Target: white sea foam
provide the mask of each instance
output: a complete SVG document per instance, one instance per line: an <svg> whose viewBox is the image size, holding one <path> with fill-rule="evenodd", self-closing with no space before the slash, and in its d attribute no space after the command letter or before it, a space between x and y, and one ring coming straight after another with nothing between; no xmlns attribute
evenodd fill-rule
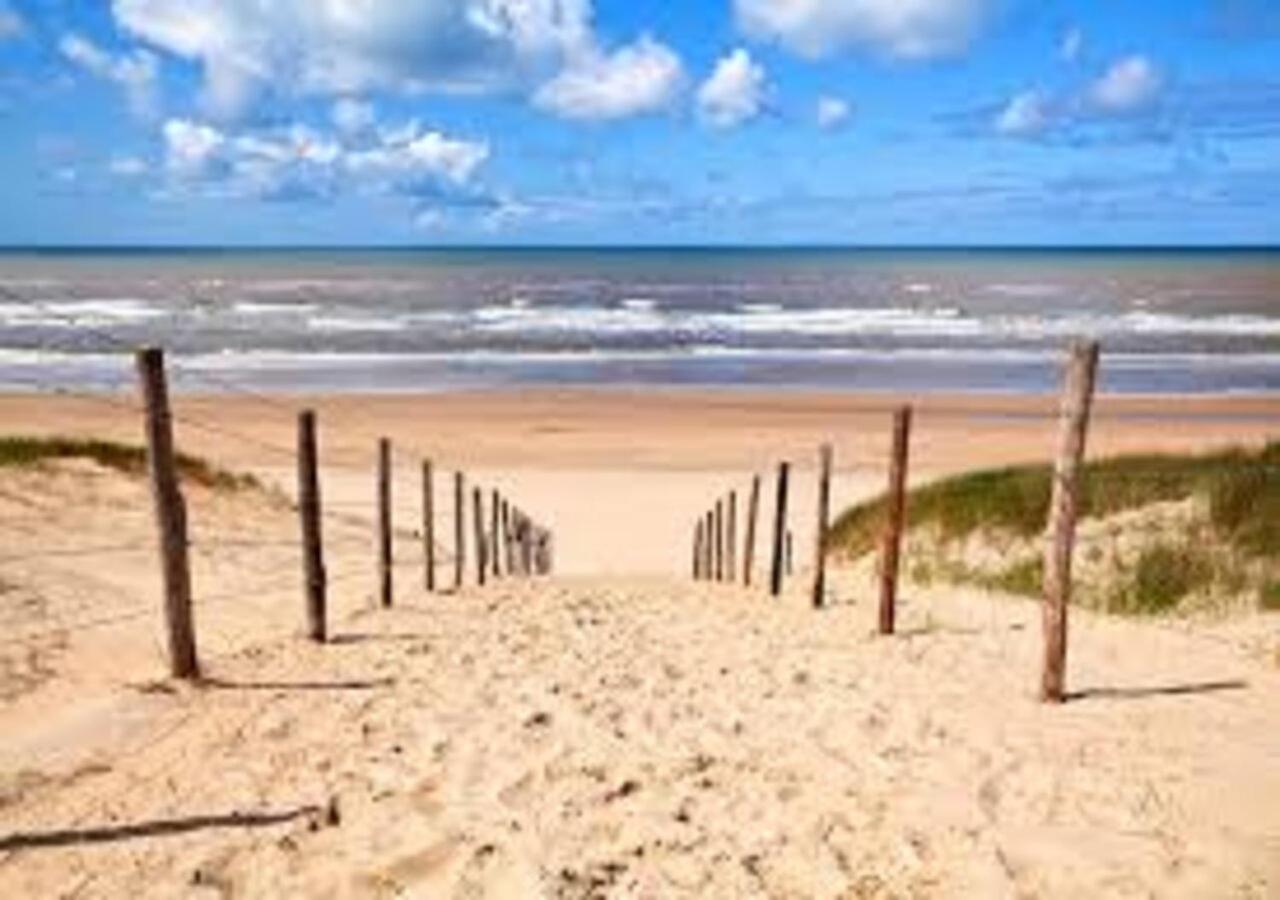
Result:
<svg viewBox="0 0 1280 900"><path fill-rule="evenodd" d="M321 316L309 318L308 323L309 330L324 332L395 332L405 330L406 324L398 318L382 318L346 316Z"/></svg>
<svg viewBox="0 0 1280 900"><path fill-rule="evenodd" d="M241 301L234 304L233 309L238 313L249 315L261 315L265 316L280 315L297 315L312 312L318 309L318 305L314 303L296 303L252 301Z"/></svg>

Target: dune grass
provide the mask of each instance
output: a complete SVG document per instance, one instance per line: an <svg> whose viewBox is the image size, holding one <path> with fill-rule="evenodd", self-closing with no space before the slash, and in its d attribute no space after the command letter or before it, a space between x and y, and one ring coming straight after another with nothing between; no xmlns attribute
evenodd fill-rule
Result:
<svg viewBox="0 0 1280 900"><path fill-rule="evenodd" d="M146 453L142 447L104 440L57 437L0 436L0 468L35 466L45 462L63 459L89 459L104 467L132 475L140 475L145 471ZM180 479L216 490L262 489L260 482L252 475L229 472L199 458L180 453L175 457Z"/></svg>

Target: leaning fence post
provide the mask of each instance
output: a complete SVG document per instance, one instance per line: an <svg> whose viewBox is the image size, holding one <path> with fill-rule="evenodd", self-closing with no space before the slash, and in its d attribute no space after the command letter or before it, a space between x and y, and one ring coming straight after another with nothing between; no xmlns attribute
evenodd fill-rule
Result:
<svg viewBox="0 0 1280 900"><path fill-rule="evenodd" d="M753 477L748 510L744 550L743 575L743 583L747 586L751 586L756 534L756 528L759 504L761 482L760 477L757 475Z"/></svg>
<svg viewBox="0 0 1280 900"><path fill-rule="evenodd" d="M881 564L881 585L879 611L879 632L884 635L893 634L895 630L897 589L900 565L902 535L904 530L909 444L912 410L910 406L903 406L895 411L888 488L888 516L883 537Z"/></svg>
<svg viewBox="0 0 1280 900"><path fill-rule="evenodd" d="M825 597L825 577L830 501L830 484L833 452L830 444L823 444L820 449L820 463L818 489L817 518L815 537L815 551L812 591L812 604L814 608L822 608Z"/></svg>
<svg viewBox="0 0 1280 900"><path fill-rule="evenodd" d="M1061 703L1065 698L1064 684L1067 649L1067 612L1071 589L1071 567L1079 500L1080 469L1084 454L1100 346L1095 342L1072 343L1061 400L1058 451L1055 463L1045 548L1043 624L1044 636L1044 656L1040 697L1044 702Z"/></svg>
<svg viewBox="0 0 1280 900"><path fill-rule="evenodd" d="M171 673L176 678L195 679L200 675L193 623L185 506L176 471L171 414L168 397L163 351L157 348L145 348L138 351L135 359L144 400L148 471L158 535L165 600L165 610Z"/></svg>
<svg viewBox="0 0 1280 900"><path fill-rule="evenodd" d="M321 505L317 466L317 448L314 411L304 410L298 416L298 504L303 552L304 583L309 638L322 644L327 638L326 607L326 576L323 558L320 512Z"/></svg>
<svg viewBox="0 0 1280 900"><path fill-rule="evenodd" d="M465 561L465 475L460 471L456 471L454 479L454 589L459 591L463 585Z"/></svg>
<svg viewBox="0 0 1280 900"><path fill-rule="evenodd" d="M788 491L789 463L784 462L779 465L777 480L777 488L774 514L774 534L771 571L771 594L776 597L781 593L783 576L783 559L786 530L787 498Z"/></svg>
<svg viewBox="0 0 1280 900"><path fill-rule="evenodd" d="M473 487L473 512L477 575L477 584L482 587L486 584L487 552L484 530L483 503L482 492L479 487Z"/></svg>
<svg viewBox="0 0 1280 900"><path fill-rule="evenodd" d="M433 464L429 459L422 462L422 504L425 588L429 593L435 591L435 550Z"/></svg>
<svg viewBox="0 0 1280 900"><path fill-rule="evenodd" d="M391 487L391 446L388 438L380 438L378 445L378 463L377 482L378 504L378 550L379 572L379 596L383 607L391 607L393 594L392 575L393 558L392 535Z"/></svg>

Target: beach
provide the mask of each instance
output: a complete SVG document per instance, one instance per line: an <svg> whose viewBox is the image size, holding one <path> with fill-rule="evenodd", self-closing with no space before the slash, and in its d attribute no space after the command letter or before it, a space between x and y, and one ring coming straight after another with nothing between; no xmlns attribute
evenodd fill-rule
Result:
<svg viewBox="0 0 1280 900"><path fill-rule="evenodd" d="M908 587L898 639L874 639L874 584L837 568L828 610L808 608L818 444L835 446L834 512L884 489L891 408L913 402L912 483L971 468L1050 459L1056 436L1056 398L1046 397L614 389L356 395L175 395L177 449L259 477L276 495L188 490L196 613L208 687L194 689L166 681L152 522L144 482L70 460L43 472L2 472L8 582L30 586L7 630L26 638L6 658L0 809L0 887L5 894L443 896L1272 896L1280 883L1279 639L1275 613L1208 622L1151 622L1075 614L1069 682L1078 699L1058 710L1036 702L1040 619L1034 603L970 589ZM431 595L422 590L420 462L434 461L441 583L452 584L452 471L511 498L556 533L556 576L549 580L508 580ZM693 521L708 504L760 474L768 498L779 461L793 462L790 517L798 570L778 601L756 588L693 583L688 578ZM1273 439L1280 404L1262 397L1100 397L1089 453L1186 452ZM334 645L317 647L303 640L293 452L298 408L317 411ZM138 441L142 426L132 395L0 396L0 431ZM394 443L395 608L378 610L372 522L376 439L385 435ZM101 550L86 557L47 555L60 547Z"/></svg>

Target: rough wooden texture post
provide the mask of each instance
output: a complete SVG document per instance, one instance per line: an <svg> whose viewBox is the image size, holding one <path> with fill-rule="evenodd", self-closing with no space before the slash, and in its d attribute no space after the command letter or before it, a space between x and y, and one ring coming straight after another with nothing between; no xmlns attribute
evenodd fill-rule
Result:
<svg viewBox="0 0 1280 900"><path fill-rule="evenodd" d="M433 464L429 459L422 462L422 506L423 528L424 570L424 585L426 591L433 592L436 586L435 571L435 522L433 476Z"/></svg>
<svg viewBox="0 0 1280 900"><path fill-rule="evenodd" d="M888 487L888 516L883 537L880 572L879 632L884 635L893 634L895 630L897 589L900 566L901 545L905 522L906 489L908 466L909 442L912 411L909 405L895 410Z"/></svg>
<svg viewBox="0 0 1280 900"><path fill-rule="evenodd" d="M485 586L488 565L483 510L483 498L481 489L473 486L473 511L477 580L479 586Z"/></svg>
<svg viewBox="0 0 1280 900"><path fill-rule="evenodd" d="M308 634L311 640L323 643L327 637L326 608L326 576L323 558L321 523L320 519L321 503L317 466L318 460L314 411L307 410L300 413L298 419L298 504L303 554L303 568Z"/></svg>
<svg viewBox="0 0 1280 900"><path fill-rule="evenodd" d="M1071 347L1061 402L1058 452L1055 464L1045 548L1043 624L1044 636L1044 657L1040 698L1047 703L1062 703L1065 698L1065 668L1067 653L1067 623L1071 586L1071 572L1076 520L1078 515L1080 471L1084 455L1100 347L1096 342L1075 342Z"/></svg>
<svg viewBox="0 0 1280 900"><path fill-rule="evenodd" d="M700 516L695 524L694 535L692 569L694 580L703 580L704 527L702 520Z"/></svg>
<svg viewBox="0 0 1280 900"><path fill-rule="evenodd" d="M784 555L786 536L787 497L790 463L784 462L779 465L777 480L777 487L774 514L774 527L770 590L772 595L776 597L781 593L783 577Z"/></svg>
<svg viewBox="0 0 1280 900"><path fill-rule="evenodd" d="M724 512L722 500L717 500L714 507L713 517L714 527L714 576L716 581L724 581Z"/></svg>
<svg viewBox="0 0 1280 900"><path fill-rule="evenodd" d="M725 581L734 582L737 569L736 543L737 539L737 491L731 491L728 496L726 534Z"/></svg>
<svg viewBox="0 0 1280 900"><path fill-rule="evenodd" d="M465 556L465 527L464 522L465 514L465 475L460 471L455 473L454 486L454 590L461 589L464 578Z"/></svg>
<svg viewBox="0 0 1280 900"><path fill-rule="evenodd" d="M524 576L529 577L533 575L532 543L532 521L522 512L520 526L520 540L521 568Z"/></svg>
<svg viewBox="0 0 1280 900"><path fill-rule="evenodd" d="M515 572L510 513L511 509L508 499L504 498L501 504L502 551L504 555L504 565L507 576L513 576Z"/></svg>
<svg viewBox="0 0 1280 900"><path fill-rule="evenodd" d="M500 544L500 515L501 499L498 490L492 489L490 497L490 528L488 545L491 558L491 571L495 579L502 575Z"/></svg>
<svg viewBox="0 0 1280 900"><path fill-rule="evenodd" d="M752 574L754 559L757 521L759 507L761 480L757 474L753 479L748 507L744 548L743 571L743 581L744 585L750 586L752 582Z"/></svg>
<svg viewBox="0 0 1280 900"><path fill-rule="evenodd" d="M145 430L147 449L147 465L158 535L165 603L166 626L171 672L175 678L196 679L200 674L193 622L185 506L177 475L163 351L156 348L145 348L136 353L136 363L145 409Z"/></svg>
<svg viewBox="0 0 1280 900"><path fill-rule="evenodd" d="M825 603L826 563L830 509L830 485L833 453L830 444L822 444L819 453L820 461L818 482L817 519L815 533L814 566L812 586L812 604L814 608L821 608Z"/></svg>
<svg viewBox="0 0 1280 900"><path fill-rule="evenodd" d="M378 501L378 552L379 574L379 596L382 607L391 607L393 599L392 568L393 564L391 493L391 445L389 439L381 438L378 445L377 493Z"/></svg>
<svg viewBox="0 0 1280 900"><path fill-rule="evenodd" d="M714 580L715 576L714 563L714 512L708 509L703 518L705 539L703 547L704 557L704 575L706 581Z"/></svg>

